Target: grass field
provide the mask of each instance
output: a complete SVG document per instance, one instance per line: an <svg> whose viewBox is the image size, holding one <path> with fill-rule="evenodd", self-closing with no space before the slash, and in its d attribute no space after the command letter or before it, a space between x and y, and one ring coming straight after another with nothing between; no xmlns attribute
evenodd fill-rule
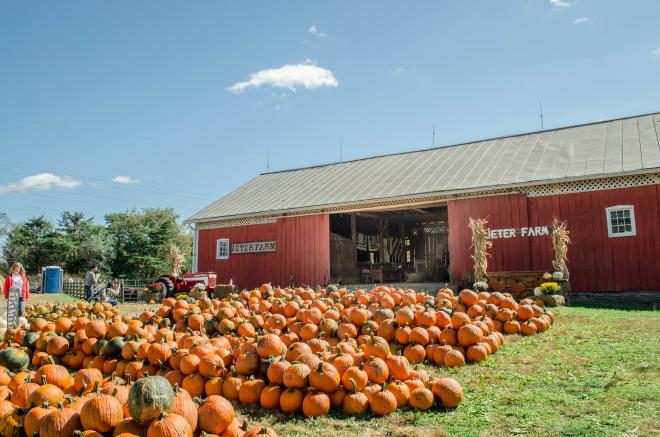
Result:
<svg viewBox="0 0 660 437"><path fill-rule="evenodd" d="M354 436L387 435L401 436L480 435L588 435L660 435L660 313L653 311L636 311L613 309L572 307L556 309L557 321L548 332L534 337L508 337L505 346L480 365L471 365L455 370L426 366L431 375L449 375L459 380L465 391L464 402L454 412L436 409L423 413L403 409L386 418L365 417L352 420L334 412L328 417L312 420L237 405L238 413L252 424L259 423L273 427L282 436ZM137 313L147 306L143 304L121 305L123 312ZM40 301L44 295L35 295L34 301Z"/></svg>
<svg viewBox="0 0 660 437"><path fill-rule="evenodd" d="M338 414L314 420L240 407L239 411L250 420L271 426L282 436L358 436L381 435L408 436L475 435L586 435L658 435L660 427L660 312L575 308L557 309L557 323L546 333L533 337L507 337L508 343L481 365L470 365L455 371L429 366L425 368L433 375L450 375L459 380L465 391L465 401L454 411L433 410L423 413L405 409L385 418L368 417L350 420Z"/></svg>

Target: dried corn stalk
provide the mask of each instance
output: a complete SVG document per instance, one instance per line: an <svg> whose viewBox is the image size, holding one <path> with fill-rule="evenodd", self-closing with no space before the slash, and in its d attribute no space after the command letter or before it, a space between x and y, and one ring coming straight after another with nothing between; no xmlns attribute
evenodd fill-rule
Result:
<svg viewBox="0 0 660 437"><path fill-rule="evenodd" d="M570 233L567 228L567 223L556 218L553 218L552 241L555 254L555 258L552 263L555 270L562 273L564 279L568 279L569 273L567 266L568 257L567 259L568 246L570 243Z"/></svg>
<svg viewBox="0 0 660 437"><path fill-rule="evenodd" d="M470 217L469 220L469 226L472 232L472 243L471 248L474 248L474 255L471 256L474 262L474 281L487 281L487 268L488 264L487 259L490 255L487 251L492 247L493 243L488 239L488 233L486 229L487 219L474 219Z"/></svg>
<svg viewBox="0 0 660 437"><path fill-rule="evenodd" d="M181 272L181 270L185 260L183 255L175 244L170 244L168 248L167 257L169 265L170 265L171 273L178 276Z"/></svg>

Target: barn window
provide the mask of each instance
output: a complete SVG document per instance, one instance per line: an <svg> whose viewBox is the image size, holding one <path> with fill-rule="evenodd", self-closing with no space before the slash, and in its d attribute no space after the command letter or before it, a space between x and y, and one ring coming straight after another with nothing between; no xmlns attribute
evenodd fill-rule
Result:
<svg viewBox="0 0 660 437"><path fill-rule="evenodd" d="M606 209L606 216L608 227L608 237L635 236L636 232L634 210L634 206L630 205L619 205L607 208Z"/></svg>
<svg viewBox="0 0 660 437"><path fill-rule="evenodd" d="M226 239L217 239L216 254L216 259L228 259L229 257L229 239L224 238Z"/></svg>

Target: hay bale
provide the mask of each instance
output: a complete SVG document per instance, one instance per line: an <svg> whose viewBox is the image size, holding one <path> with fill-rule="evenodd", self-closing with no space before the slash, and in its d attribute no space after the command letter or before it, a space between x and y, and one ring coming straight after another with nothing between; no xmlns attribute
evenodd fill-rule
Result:
<svg viewBox="0 0 660 437"><path fill-rule="evenodd" d="M543 301L546 307L552 307L565 306L566 302L564 296L557 294L553 295L541 295L536 298Z"/></svg>

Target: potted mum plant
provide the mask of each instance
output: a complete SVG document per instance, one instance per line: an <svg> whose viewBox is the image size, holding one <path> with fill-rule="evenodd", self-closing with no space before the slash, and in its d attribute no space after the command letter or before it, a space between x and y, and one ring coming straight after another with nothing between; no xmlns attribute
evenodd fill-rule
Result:
<svg viewBox="0 0 660 437"><path fill-rule="evenodd" d="M545 306L552 307L561 306L565 306L565 301L564 296L560 295L561 290L561 286L556 282L552 281L548 281L541 284L538 291L540 292L538 297L544 302Z"/></svg>

